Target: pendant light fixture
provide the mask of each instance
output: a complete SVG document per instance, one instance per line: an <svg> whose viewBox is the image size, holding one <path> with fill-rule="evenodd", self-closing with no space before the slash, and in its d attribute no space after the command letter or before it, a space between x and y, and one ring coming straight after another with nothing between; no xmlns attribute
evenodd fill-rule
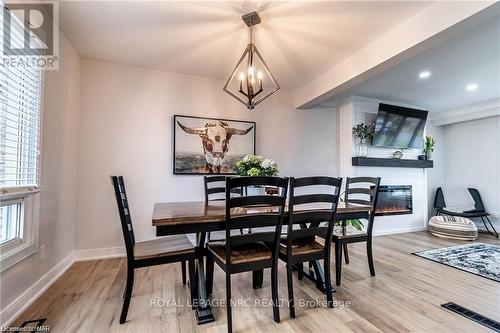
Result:
<svg viewBox="0 0 500 333"><path fill-rule="evenodd" d="M260 23L261 20L257 12L252 12L241 17L249 28L249 42L244 52L225 85L223 90L245 105L250 110L254 109L258 104L273 94L280 88L273 75L253 42L252 27Z"/></svg>

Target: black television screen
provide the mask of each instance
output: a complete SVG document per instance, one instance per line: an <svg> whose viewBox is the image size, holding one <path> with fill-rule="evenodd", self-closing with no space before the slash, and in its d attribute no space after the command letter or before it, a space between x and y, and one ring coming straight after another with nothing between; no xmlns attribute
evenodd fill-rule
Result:
<svg viewBox="0 0 500 333"><path fill-rule="evenodd" d="M428 112L427 111L395 106L380 103L375 125L375 132L373 138L373 145L382 147L403 148L413 148L418 149L422 148L423 134Z"/></svg>

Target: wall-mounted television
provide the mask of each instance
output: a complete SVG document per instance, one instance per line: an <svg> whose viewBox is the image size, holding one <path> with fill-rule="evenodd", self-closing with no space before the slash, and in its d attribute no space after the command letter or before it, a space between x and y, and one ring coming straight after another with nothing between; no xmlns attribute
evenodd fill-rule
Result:
<svg viewBox="0 0 500 333"><path fill-rule="evenodd" d="M418 149L422 148L424 130L428 112L423 110L402 107L380 103L375 124L375 131L372 144L376 146L383 147L400 148L407 149L409 148Z"/></svg>

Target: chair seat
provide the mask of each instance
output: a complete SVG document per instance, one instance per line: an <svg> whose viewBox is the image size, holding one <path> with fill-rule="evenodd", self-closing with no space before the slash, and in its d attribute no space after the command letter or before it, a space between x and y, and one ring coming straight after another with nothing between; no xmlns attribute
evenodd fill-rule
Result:
<svg viewBox="0 0 500 333"><path fill-rule="evenodd" d="M313 240L303 241L292 244L292 255L301 255L314 253L324 251L324 246L316 240L312 239ZM280 241L279 251L284 254L287 254L287 238L283 237Z"/></svg>
<svg viewBox="0 0 500 333"><path fill-rule="evenodd" d="M260 242L250 243L236 246L232 246L230 258L230 264L239 264L249 262L268 260L272 259L272 251L264 243ZM225 243L220 242L216 243L208 243L208 250L216 256L220 260L225 263L226 262L225 255Z"/></svg>
<svg viewBox="0 0 500 333"><path fill-rule="evenodd" d="M342 229L338 228L334 228L333 233L333 240L338 239L345 239L363 236L368 236L367 232L363 230L357 230L350 226L347 226L344 231Z"/></svg>
<svg viewBox="0 0 500 333"><path fill-rule="evenodd" d="M490 215L486 212L481 210L476 210L458 211L454 209L446 207L441 209L436 209L438 212L444 215L454 216L468 218L474 218L487 216Z"/></svg>
<svg viewBox="0 0 500 333"><path fill-rule="evenodd" d="M194 246L185 235L177 235L173 236L168 236L146 241L138 242L134 244L134 259L138 260L177 255L184 254L194 253Z"/></svg>

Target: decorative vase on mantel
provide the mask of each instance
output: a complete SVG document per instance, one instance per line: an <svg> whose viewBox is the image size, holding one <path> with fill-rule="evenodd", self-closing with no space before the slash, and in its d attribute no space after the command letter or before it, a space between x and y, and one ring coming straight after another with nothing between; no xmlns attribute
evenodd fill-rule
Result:
<svg viewBox="0 0 500 333"><path fill-rule="evenodd" d="M368 147L369 143L368 140L373 137L374 132L375 128L375 124L373 123L368 124L360 123L356 125L356 126L352 128L352 133L355 139L355 155L359 157L368 157Z"/></svg>
<svg viewBox="0 0 500 333"><path fill-rule="evenodd" d="M361 157L367 157L368 155L368 139L366 138L361 138L357 137L356 140L356 156Z"/></svg>

